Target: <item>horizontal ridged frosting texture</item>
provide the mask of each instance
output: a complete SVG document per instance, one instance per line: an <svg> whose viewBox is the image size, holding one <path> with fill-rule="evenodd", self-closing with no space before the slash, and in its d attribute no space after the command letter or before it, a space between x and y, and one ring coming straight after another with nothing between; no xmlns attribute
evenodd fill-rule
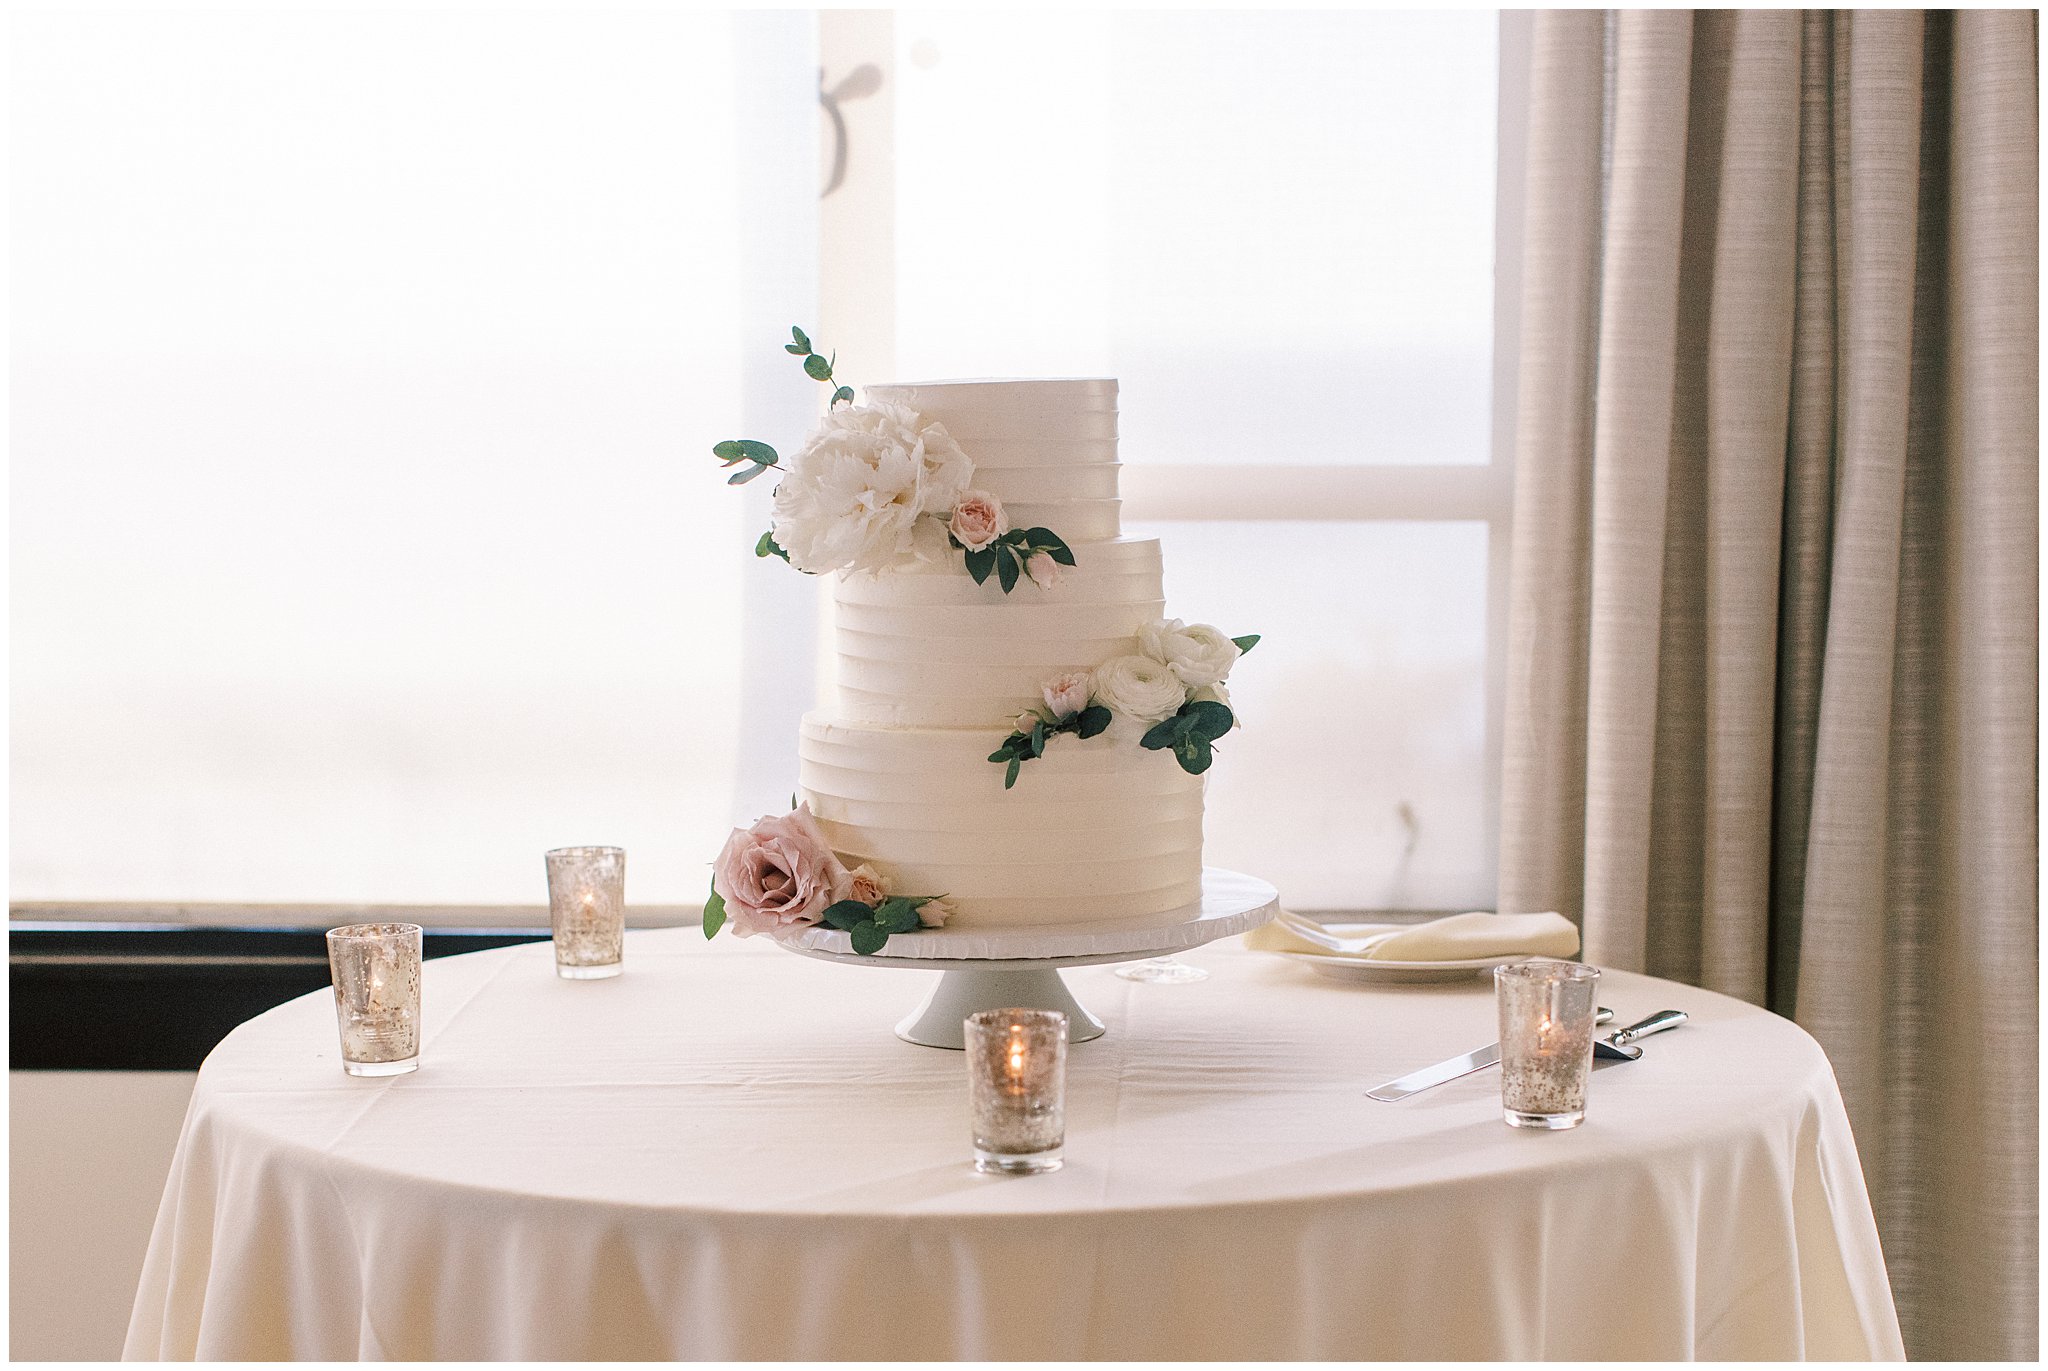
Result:
<svg viewBox="0 0 2048 1371"><path fill-rule="evenodd" d="M925 726L995 728L1005 733L1019 712L1042 704L1043 682L1065 671L1088 670L1115 656L1134 652L1138 627L1163 615L1162 562L1157 539L1075 544L1076 563L1051 590L1023 578L1007 596L993 579L978 586L956 563L841 578L835 589L839 717L852 722Z"/></svg>
<svg viewBox="0 0 2048 1371"><path fill-rule="evenodd" d="M1047 526L1070 543L1115 539L1121 532L1117 477L1117 382L1111 379L956 381L868 386L867 399L906 405L928 419L939 421L974 463L974 486L998 497L1015 527Z"/></svg>
<svg viewBox="0 0 2048 1371"><path fill-rule="evenodd" d="M987 760L1024 710L1040 705L1047 679L1136 651L1138 627L1164 615L1162 552L1156 539L1121 539L1117 486L1116 383L1112 380L946 382L868 387L869 399L903 404L944 425L975 465L974 486L998 497L1012 527L1046 526L1069 543L1076 561L1049 590L1023 578L1006 594L994 577L977 585L957 561L840 577L834 591L839 685L833 711L806 716L801 731L799 788L834 847L849 864L871 863L897 892L949 896L961 925L985 927L1162 913L1201 899L1202 779L1182 772L1169 752L1143 750L1125 730L1086 740L1067 734L1050 740L1044 756L1024 763L1014 788L1004 789L1004 766Z"/></svg>
<svg viewBox="0 0 2048 1371"><path fill-rule="evenodd" d="M1003 767L985 761L998 739L978 730L898 729L835 722L812 714L801 729L799 787L832 846L850 864L873 863L901 893L949 895L961 926L1050 923L1164 912L1200 901L1202 779L1182 772L1167 751L1145 751L1127 739L1061 737L1027 767L1013 790L1003 789Z"/></svg>

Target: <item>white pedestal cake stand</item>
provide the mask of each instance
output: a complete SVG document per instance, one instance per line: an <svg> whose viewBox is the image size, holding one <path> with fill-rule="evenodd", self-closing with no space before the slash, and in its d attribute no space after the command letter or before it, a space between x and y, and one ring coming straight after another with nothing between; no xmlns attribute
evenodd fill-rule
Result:
<svg viewBox="0 0 2048 1371"><path fill-rule="evenodd" d="M948 928L893 935L880 952L866 957L853 952L847 932L818 926L776 939L784 948L810 957L873 968L939 971L943 973L923 1005L895 1027L898 1036L915 1044L962 1050L964 1018L981 1010L1010 1007L1054 1008L1068 1014L1070 1042L1084 1042L1103 1035L1106 1026L1076 1001L1059 974L1060 969L1165 956L1258 927L1273 917L1278 907L1275 887L1257 878L1213 868L1204 868L1201 901L1166 913L1122 919L990 929Z"/></svg>

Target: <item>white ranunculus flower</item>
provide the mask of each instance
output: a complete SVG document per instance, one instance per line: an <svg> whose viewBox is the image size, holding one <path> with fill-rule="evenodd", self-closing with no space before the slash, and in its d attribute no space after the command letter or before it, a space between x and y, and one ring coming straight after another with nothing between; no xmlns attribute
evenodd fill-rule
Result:
<svg viewBox="0 0 2048 1371"><path fill-rule="evenodd" d="M1148 655L1127 655L1112 659L1096 669L1093 678L1093 700L1124 719L1152 723L1176 714L1187 698L1183 681L1164 663Z"/></svg>
<svg viewBox="0 0 2048 1371"><path fill-rule="evenodd" d="M921 517L950 510L972 478L973 464L942 426L899 404L875 403L833 410L789 462L773 500L774 536L798 569L818 574L846 570L882 570L930 551L929 540L918 527Z"/></svg>
<svg viewBox="0 0 2048 1371"><path fill-rule="evenodd" d="M1191 689L1214 685L1225 679L1241 652L1235 643L1215 627L1205 624L1185 625L1178 619L1160 619L1141 627L1137 633L1141 653L1169 666L1182 683Z"/></svg>

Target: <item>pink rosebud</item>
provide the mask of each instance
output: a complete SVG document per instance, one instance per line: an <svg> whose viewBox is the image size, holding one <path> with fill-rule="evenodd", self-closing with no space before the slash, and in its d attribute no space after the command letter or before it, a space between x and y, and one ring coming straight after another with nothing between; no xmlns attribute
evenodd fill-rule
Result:
<svg viewBox="0 0 2048 1371"><path fill-rule="evenodd" d="M935 928L943 926L956 912L947 900L942 897L935 897L922 903L916 912L923 926Z"/></svg>
<svg viewBox="0 0 2048 1371"><path fill-rule="evenodd" d="M1050 590L1057 586L1061 578L1061 567L1049 552L1041 551L1032 554L1026 562L1024 570L1041 589Z"/></svg>
<svg viewBox="0 0 2048 1371"><path fill-rule="evenodd" d="M1043 693L1047 706L1057 720L1079 712L1087 707L1091 688L1091 674L1084 671L1070 671L1057 676L1044 683Z"/></svg>
<svg viewBox="0 0 2048 1371"><path fill-rule="evenodd" d="M982 491L967 491L956 500L948 525L951 534L965 549L972 551L984 550L1007 529L1001 504L994 496Z"/></svg>
<svg viewBox="0 0 2048 1371"><path fill-rule="evenodd" d="M763 818L747 830L734 829L714 865L713 887L723 900L736 937L815 925L828 906L845 895L850 875L837 858L806 804L785 816Z"/></svg>
<svg viewBox="0 0 2048 1371"><path fill-rule="evenodd" d="M886 885L871 865L863 864L851 869L848 875L848 885L844 898L868 904L872 906L880 903L887 895Z"/></svg>

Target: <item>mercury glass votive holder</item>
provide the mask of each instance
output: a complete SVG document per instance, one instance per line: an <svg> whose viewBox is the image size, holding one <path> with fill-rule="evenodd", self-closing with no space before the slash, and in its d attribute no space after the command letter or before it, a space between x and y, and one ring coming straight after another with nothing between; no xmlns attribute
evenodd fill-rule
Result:
<svg viewBox="0 0 2048 1371"><path fill-rule="evenodd" d="M988 1173L1029 1174L1055 1171L1063 1164L1065 1071L1068 1040L1068 1016L1056 1010L1008 1008L979 1012L964 1019L975 1170Z"/></svg>
<svg viewBox="0 0 2048 1371"><path fill-rule="evenodd" d="M419 925L402 923L367 923L331 929L326 935L336 1005L344 1071L356 1076L389 1076L417 1070L420 1044L422 929Z"/></svg>
<svg viewBox="0 0 2048 1371"><path fill-rule="evenodd" d="M570 979L598 979L618 976L622 970L625 851L618 847L585 846L556 849L545 853L549 888L553 945L558 976Z"/></svg>
<svg viewBox="0 0 2048 1371"><path fill-rule="evenodd" d="M1499 1026L1504 1121L1515 1127L1554 1130L1574 1127L1583 1122L1592 1061L1598 969L1575 962L1534 960L1494 968Z"/></svg>

